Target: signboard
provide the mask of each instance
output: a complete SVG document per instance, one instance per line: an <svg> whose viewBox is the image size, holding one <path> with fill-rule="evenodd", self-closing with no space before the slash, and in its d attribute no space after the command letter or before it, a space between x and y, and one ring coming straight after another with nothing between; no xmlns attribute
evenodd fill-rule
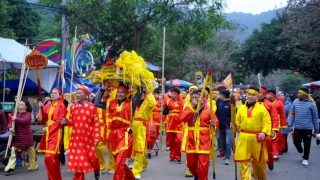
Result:
<svg viewBox="0 0 320 180"><path fill-rule="evenodd" d="M196 71L195 74L195 78L196 84L195 85L199 87L201 87L203 84L203 75L202 71Z"/></svg>

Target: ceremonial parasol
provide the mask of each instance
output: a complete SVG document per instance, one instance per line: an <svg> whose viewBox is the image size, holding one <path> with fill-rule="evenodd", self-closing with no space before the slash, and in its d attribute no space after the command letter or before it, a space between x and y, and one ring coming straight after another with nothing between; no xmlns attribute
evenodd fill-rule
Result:
<svg viewBox="0 0 320 180"><path fill-rule="evenodd" d="M178 87L182 87L187 88L193 84L191 83L183 80L177 79L173 79L172 82L173 86ZM166 81L166 84L164 85L168 86L170 85L170 81Z"/></svg>
<svg viewBox="0 0 320 180"><path fill-rule="evenodd" d="M147 69L149 69L151 71L160 72L161 71L161 67L154 65L146 61L145 62L145 63L147 67Z"/></svg>

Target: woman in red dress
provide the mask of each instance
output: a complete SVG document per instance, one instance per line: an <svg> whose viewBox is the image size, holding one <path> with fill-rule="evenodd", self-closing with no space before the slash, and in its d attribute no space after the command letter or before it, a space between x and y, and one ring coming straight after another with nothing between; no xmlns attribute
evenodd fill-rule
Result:
<svg viewBox="0 0 320 180"><path fill-rule="evenodd" d="M64 104L64 98L62 93L60 89L54 88L51 93L51 103L47 104L44 107L42 102L39 102L39 106L40 108L38 116L39 116L39 122L45 125L38 152L42 152L46 153L44 159L45 165L46 167L48 180L62 180L60 169L60 165L59 156L61 146L62 138L62 125L57 121L60 119L66 117L67 111L66 107ZM43 110L41 109L43 106Z"/></svg>

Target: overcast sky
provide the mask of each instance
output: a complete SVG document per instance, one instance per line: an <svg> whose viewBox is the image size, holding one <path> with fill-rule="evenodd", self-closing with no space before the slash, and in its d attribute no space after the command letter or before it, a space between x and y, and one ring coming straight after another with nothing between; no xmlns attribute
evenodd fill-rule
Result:
<svg viewBox="0 0 320 180"><path fill-rule="evenodd" d="M226 4L227 2L227 7L225 10L226 13L235 12L240 12L256 14L260 14L261 12L265 12L276 8L274 7L277 6L277 8L282 7L283 7L287 4L287 0L225 0Z"/></svg>

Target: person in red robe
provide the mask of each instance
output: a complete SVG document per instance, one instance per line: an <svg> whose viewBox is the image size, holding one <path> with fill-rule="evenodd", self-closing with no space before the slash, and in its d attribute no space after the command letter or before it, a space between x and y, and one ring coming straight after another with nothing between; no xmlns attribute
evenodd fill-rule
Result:
<svg viewBox="0 0 320 180"><path fill-rule="evenodd" d="M272 146L272 151L275 159L279 159L279 151L282 149L284 149L285 140L285 136L281 134L281 129L287 128L287 122L284 107L283 102L280 98L276 96L276 91L274 90L268 90L267 93L267 97L272 104L273 104L275 111L277 115L278 124L277 129L276 136L274 139Z"/></svg>
<svg viewBox="0 0 320 180"><path fill-rule="evenodd" d="M155 106L152 111L152 114L150 122L151 122L152 124L153 122L156 127L156 131L159 136L160 130L160 125L161 119L160 121L161 113L161 99L159 97L159 93L160 93L159 89L155 89L153 92L153 94L157 102Z"/></svg>
<svg viewBox="0 0 320 180"><path fill-rule="evenodd" d="M180 92L179 88L174 87L170 89L169 95L170 97L165 100L165 104L164 113L168 115L167 130L166 132L168 136L168 138L170 149L170 161L174 161L179 164L181 164L181 153L180 148L181 150L182 136L182 122L180 118L182 111L184 103L183 99L179 96Z"/></svg>
<svg viewBox="0 0 320 180"><path fill-rule="evenodd" d="M67 109L64 103L64 98L61 90L57 88L54 88L51 93L51 103L49 103L44 106L42 102L39 102L39 112L38 116L39 122L45 125L38 152L42 152L46 153L44 159L45 164L47 173L48 180L62 180L60 169L60 164L59 155L61 146L62 138L62 125L58 122L60 118L65 118L67 114ZM43 111L42 109L43 106Z"/></svg>
<svg viewBox="0 0 320 180"><path fill-rule="evenodd" d="M266 97L267 93L266 88L262 87L259 87L259 91L257 103L264 106L267 110L270 116L271 120L271 136L267 136L266 139L266 144L268 155L268 159L267 164L270 171L272 171L274 168L274 162L273 143L275 140L274 138L279 130L278 126L279 126L278 116L276 110L274 106Z"/></svg>
<svg viewBox="0 0 320 180"><path fill-rule="evenodd" d="M73 130L71 136L69 147L68 158L68 170L75 172L72 180L84 180L85 178L84 173L90 172L94 171L94 175L96 180L100 179L101 176L100 171L100 167L97 155L96 154L96 147L100 140L100 124L97 109L91 102L87 101L87 98L89 94L88 88L84 86L78 86L76 93L77 102L73 104L70 108L70 114L69 119L63 118L58 121L64 125L72 126Z"/></svg>
<svg viewBox="0 0 320 180"><path fill-rule="evenodd" d="M107 104L101 101L102 96L109 85L106 83L105 85L102 85L101 89L97 93L96 98L94 103L96 107L107 109L109 116L112 120L109 125L110 131L111 129L108 139L108 148L112 153L116 162L116 168L114 173L113 180L134 180L135 178L133 174L130 170L126 163L126 159L131 157L132 151L132 131L131 127L132 121L132 104L131 99L127 97L129 93L128 87L124 84L120 83L117 89L117 98L111 101Z"/></svg>
<svg viewBox="0 0 320 180"><path fill-rule="evenodd" d="M201 91L197 90L192 92L191 100L191 104L186 107L181 115L180 119L188 125L185 130L187 136L184 137L186 144L182 146L183 149L186 153L187 161L187 165L191 173L195 176L194 180L208 180L208 170L209 166L210 154L212 146L211 141L211 134L210 129L218 126L219 122L214 112L212 111L213 119L210 118L210 108L205 101L203 102L198 115L195 121L194 121L197 105L200 98Z"/></svg>

